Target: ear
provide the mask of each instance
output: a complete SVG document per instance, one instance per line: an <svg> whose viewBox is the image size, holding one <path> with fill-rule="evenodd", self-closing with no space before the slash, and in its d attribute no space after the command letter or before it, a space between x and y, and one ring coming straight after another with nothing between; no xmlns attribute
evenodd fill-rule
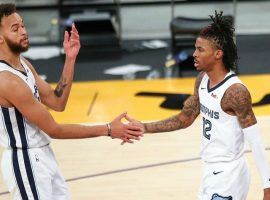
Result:
<svg viewBox="0 0 270 200"><path fill-rule="evenodd" d="M224 54L222 50L216 50L215 54L215 58L218 59L222 59L222 58Z"/></svg>

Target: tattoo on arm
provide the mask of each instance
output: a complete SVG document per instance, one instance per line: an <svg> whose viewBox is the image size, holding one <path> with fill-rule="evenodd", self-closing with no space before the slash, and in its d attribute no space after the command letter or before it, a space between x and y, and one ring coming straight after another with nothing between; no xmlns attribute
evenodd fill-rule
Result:
<svg viewBox="0 0 270 200"><path fill-rule="evenodd" d="M161 132L165 132L172 131L180 129L185 128L192 124L196 118L199 114L200 111L198 89L204 74L200 73L196 80L196 81L194 89L194 94L192 95L185 101L184 106L182 110L179 114L166 119L161 121L150 123L145 123L144 125L145 131L150 133Z"/></svg>
<svg viewBox="0 0 270 200"><path fill-rule="evenodd" d="M182 123L179 118L178 115L176 115L161 121L150 123L148 123L144 124L145 131L148 132L152 133L157 132L166 132L176 130L181 128L182 127Z"/></svg>
<svg viewBox="0 0 270 200"><path fill-rule="evenodd" d="M54 91L54 93L57 97L61 97L63 93L64 88L68 85L67 84L66 80L62 75L60 80L61 81L59 81L57 86Z"/></svg>
<svg viewBox="0 0 270 200"><path fill-rule="evenodd" d="M244 128L248 127L257 123L256 118L253 112L252 107L252 103L251 96L248 90L244 85L240 84L234 84L236 85L232 85L230 88L229 87L225 93L221 103L222 107L224 107L232 109L235 113L238 118L239 121L242 128Z"/></svg>

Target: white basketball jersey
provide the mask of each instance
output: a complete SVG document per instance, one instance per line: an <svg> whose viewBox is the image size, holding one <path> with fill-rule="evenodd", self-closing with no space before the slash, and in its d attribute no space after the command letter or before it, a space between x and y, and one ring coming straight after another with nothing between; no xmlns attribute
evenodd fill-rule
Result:
<svg viewBox="0 0 270 200"><path fill-rule="evenodd" d="M238 83L242 83L237 76L233 73L229 72L224 79L224 80L214 87L210 89L209 84L210 84L208 75L205 74L198 89L199 94L200 106L200 111L202 118L202 144L201 155L202 159L206 162L226 162L231 161L237 159L243 155L244 149L244 135L242 129L238 120L236 116L229 115L222 110L221 105L221 101L224 94L227 89L234 84Z"/></svg>
<svg viewBox="0 0 270 200"><path fill-rule="evenodd" d="M10 107L6 108L6 107L0 105L1 110L0 113L1 117L0 118L0 143L3 147L8 148L20 148L25 149L45 146L45 145L49 144L50 140L49 136L46 134L36 126L30 122L25 118L23 116L15 107ZM0 60L0 72L4 71L8 71L18 76L28 85L37 101L40 101L39 93L36 85L34 76L29 68L23 60L21 60L21 63L24 68L26 73L24 73L15 69L3 60Z"/></svg>

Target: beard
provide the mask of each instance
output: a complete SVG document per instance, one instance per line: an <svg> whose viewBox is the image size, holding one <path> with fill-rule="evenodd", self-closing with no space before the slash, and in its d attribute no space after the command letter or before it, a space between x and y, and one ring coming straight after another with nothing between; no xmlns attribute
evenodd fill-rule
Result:
<svg viewBox="0 0 270 200"><path fill-rule="evenodd" d="M5 38L6 42L8 46L12 52L17 54L18 53L22 53L27 51L29 47L29 43L28 41L27 45L23 46L21 43L23 42L23 40L19 41L21 42L19 43L14 42L7 38Z"/></svg>

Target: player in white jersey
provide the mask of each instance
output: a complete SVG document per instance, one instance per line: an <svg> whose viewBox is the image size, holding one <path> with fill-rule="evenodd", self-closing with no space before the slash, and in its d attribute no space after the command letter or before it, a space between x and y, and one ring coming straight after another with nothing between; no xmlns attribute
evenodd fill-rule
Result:
<svg viewBox="0 0 270 200"><path fill-rule="evenodd" d="M198 196L198 200L219 200L223 199L232 200L245 200L247 196L249 184L249 173L245 159L243 155L245 138L249 142L261 177L264 190L264 200L270 200L270 177L269 168L256 119L252 110L251 97L248 90L232 71L235 67L238 59L236 46L233 40L234 29L231 21L220 13L215 12L215 16L210 16L213 22L208 26L202 29L196 40L194 55L194 66L200 73L197 77L193 94L186 100L180 113L167 119L150 123L142 123L134 119L129 118L131 123L139 125L143 128L146 133L166 132L186 128L192 124L199 114L201 114L202 120L202 144L201 155L204 165L203 179Z"/></svg>
<svg viewBox="0 0 270 200"><path fill-rule="evenodd" d="M66 105L72 84L74 70L74 66L80 47L79 35L73 23L70 35L66 31L63 44L66 57L62 75L57 87L54 89L47 83L40 78L34 68L26 59L21 56L21 53L27 50L29 46L28 36L22 19L17 12L14 4L0 4L0 116L0 144L5 148L2 157L1 166L4 180L14 200L65 200L70 199L67 187L64 179L61 174L53 153L49 145L51 138L65 139L86 138L101 136L110 136L113 138L119 138L127 142L132 143L135 138L137 141L142 134L141 128L136 126L123 124L120 120L127 115L125 113L121 114L110 123L104 125L92 126L87 126L72 124L60 124L56 123L48 111L42 104L56 111L63 111Z"/></svg>

